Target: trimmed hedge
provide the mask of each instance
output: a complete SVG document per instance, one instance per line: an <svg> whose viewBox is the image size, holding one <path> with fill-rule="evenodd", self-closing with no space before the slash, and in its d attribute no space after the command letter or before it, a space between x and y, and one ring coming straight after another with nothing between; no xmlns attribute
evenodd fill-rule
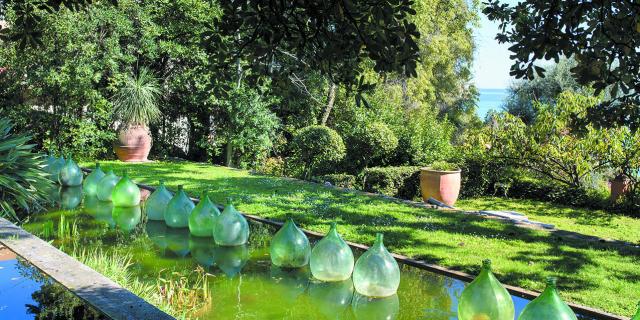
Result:
<svg viewBox="0 0 640 320"><path fill-rule="evenodd" d="M353 175L341 173L337 174L330 174L314 177L311 181L322 183L328 182L335 186L343 188L355 189L359 189L361 187L357 183L357 178Z"/></svg>
<svg viewBox="0 0 640 320"><path fill-rule="evenodd" d="M364 191L383 194L403 199L413 200L420 197L420 184L419 180L420 172L420 167L416 166L399 166L397 167L374 167L363 170L362 175L362 183Z"/></svg>

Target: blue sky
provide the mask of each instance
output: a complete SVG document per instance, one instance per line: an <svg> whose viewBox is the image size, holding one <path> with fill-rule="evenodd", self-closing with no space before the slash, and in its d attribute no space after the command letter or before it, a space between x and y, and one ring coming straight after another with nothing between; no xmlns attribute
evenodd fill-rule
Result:
<svg viewBox="0 0 640 320"><path fill-rule="evenodd" d="M498 24L488 20L484 14L480 13L481 17L481 27L475 31L476 48L474 66L474 81L477 87L482 89L491 88L507 88L511 82L513 78L509 76L509 70L512 63L509 57L510 53L508 50L509 44L500 44L494 39L498 29ZM518 2L517 0L501 1L512 5Z"/></svg>

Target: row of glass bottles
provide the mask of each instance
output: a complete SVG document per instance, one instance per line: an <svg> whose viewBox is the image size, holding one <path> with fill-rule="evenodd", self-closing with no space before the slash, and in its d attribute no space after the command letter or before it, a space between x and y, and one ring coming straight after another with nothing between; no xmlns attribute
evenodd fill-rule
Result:
<svg viewBox="0 0 640 320"><path fill-rule="evenodd" d="M141 193L139 188L134 182L130 180L126 171L122 178L117 176L112 169L105 174L98 163L93 171L88 175L83 184L84 193L89 196L95 196L101 201L108 201L112 202L114 207L134 207L140 205Z"/></svg>
<svg viewBox="0 0 640 320"><path fill-rule="evenodd" d="M66 161L64 157L57 158L50 155L47 158L46 171L50 174L50 179L58 183L63 186L71 187L80 186L83 182L83 175L80 168L70 156Z"/></svg>
<svg viewBox="0 0 640 320"><path fill-rule="evenodd" d="M350 247L346 243L338 234L336 224L332 223L329 232L316 245L312 251L308 238L295 224L290 217L272 239L270 247L270 255L273 265L285 268L300 268L310 264L312 274L316 279L328 282L343 281L349 278L353 274L353 281L356 291L362 295L373 297L387 297L396 293L400 280L400 271L397 263L384 246L382 234L378 233L374 245L368 250L354 263L354 257Z"/></svg>

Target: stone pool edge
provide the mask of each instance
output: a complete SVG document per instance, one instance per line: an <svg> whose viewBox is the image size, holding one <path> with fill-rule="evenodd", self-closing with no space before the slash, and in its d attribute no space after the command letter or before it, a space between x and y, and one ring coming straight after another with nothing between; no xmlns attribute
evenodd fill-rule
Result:
<svg viewBox="0 0 640 320"><path fill-rule="evenodd" d="M159 320L176 320L174 318L119 285L106 277L59 250L50 244L17 226L5 219L0 218L0 243L52 278L81 299L111 319L118 320L150 319Z"/></svg>

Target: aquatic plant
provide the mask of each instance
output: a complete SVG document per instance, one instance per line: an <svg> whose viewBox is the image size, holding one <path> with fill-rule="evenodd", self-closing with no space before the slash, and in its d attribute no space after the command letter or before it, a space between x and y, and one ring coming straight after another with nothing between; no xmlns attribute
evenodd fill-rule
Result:
<svg viewBox="0 0 640 320"><path fill-rule="evenodd" d="M458 315L459 320L513 320L515 311L512 299L508 292L496 278L491 271L491 260L484 260L480 274L464 289L459 300Z"/></svg>
<svg viewBox="0 0 640 320"><path fill-rule="evenodd" d="M355 264L353 274L353 280L356 291L362 295L373 297L386 297L395 294L400 282L400 271L397 263L384 246L383 241L383 235L378 232L375 243L363 254L359 258Z"/></svg>
<svg viewBox="0 0 640 320"><path fill-rule="evenodd" d="M337 231L337 224L334 222L326 236L316 243L311 253L310 262L311 272L315 278L324 281L342 281L347 279L351 276L354 266L354 258L352 250L340 236Z"/></svg>
<svg viewBox="0 0 640 320"><path fill-rule="evenodd" d="M272 264L279 267L292 268L299 268L308 265L311 253L311 249L309 241L305 234L295 225L293 219L289 218L276 234L273 237L270 246L270 255Z"/></svg>

